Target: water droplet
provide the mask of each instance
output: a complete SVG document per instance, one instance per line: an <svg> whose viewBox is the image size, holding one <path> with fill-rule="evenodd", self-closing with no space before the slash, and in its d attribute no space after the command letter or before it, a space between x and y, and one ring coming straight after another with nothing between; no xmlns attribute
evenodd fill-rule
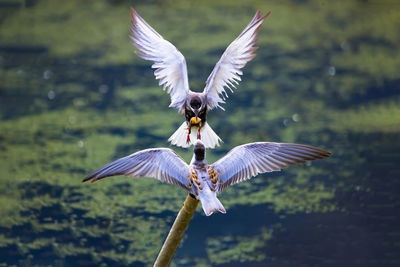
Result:
<svg viewBox="0 0 400 267"><path fill-rule="evenodd" d="M103 84L99 86L99 92L103 94L104 94L108 92L109 88L106 84Z"/></svg>
<svg viewBox="0 0 400 267"><path fill-rule="evenodd" d="M300 118L299 114L296 113L292 115L292 119L294 122L298 122Z"/></svg>
<svg viewBox="0 0 400 267"><path fill-rule="evenodd" d="M222 238L224 242L229 242L233 241L233 237L229 235L227 236L226 236Z"/></svg>
<svg viewBox="0 0 400 267"><path fill-rule="evenodd" d="M54 91L52 90L51 89L48 93L48 98L49 100L53 100L54 99L56 95Z"/></svg>
<svg viewBox="0 0 400 267"><path fill-rule="evenodd" d="M289 124L289 120L288 119L284 119L283 122L283 124L286 128Z"/></svg>
<svg viewBox="0 0 400 267"><path fill-rule="evenodd" d="M344 42L341 42L340 46L342 50L347 50L351 47L349 45L346 41L342 41Z"/></svg>
<svg viewBox="0 0 400 267"><path fill-rule="evenodd" d="M334 76L336 74L336 70L334 66L330 66L328 69L328 73L330 76Z"/></svg>
<svg viewBox="0 0 400 267"><path fill-rule="evenodd" d="M74 106L79 107L85 106L86 104L86 100L83 98L75 98L73 101Z"/></svg>
<svg viewBox="0 0 400 267"><path fill-rule="evenodd" d="M53 74L51 70L45 70L43 73L43 78L47 80L51 78Z"/></svg>
<svg viewBox="0 0 400 267"><path fill-rule="evenodd" d="M78 143L78 147L82 148L84 145L84 144L83 140L79 140Z"/></svg>

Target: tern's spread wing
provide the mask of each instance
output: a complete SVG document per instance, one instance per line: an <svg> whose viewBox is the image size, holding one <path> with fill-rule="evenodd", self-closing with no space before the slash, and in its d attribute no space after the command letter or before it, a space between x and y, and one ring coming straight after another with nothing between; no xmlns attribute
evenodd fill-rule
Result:
<svg viewBox="0 0 400 267"><path fill-rule="evenodd" d="M258 142L243 145L236 147L219 160L210 166L215 172L219 178L219 182L216 186L217 191L222 191L229 186L246 180L261 173L276 171L294 164L303 163L308 160L312 160L319 159L330 156L330 152L321 149L306 145L284 143Z"/></svg>
<svg viewBox="0 0 400 267"><path fill-rule="evenodd" d="M178 185L186 189L189 182L190 173L189 166L183 161L181 157L172 150L167 148L158 148L156 149L149 149L140 151L110 163L95 171L86 177L83 182L89 181L93 182L111 176L122 175L134 177L152 177L164 182L164 181L168 183Z"/></svg>
<svg viewBox="0 0 400 267"><path fill-rule="evenodd" d="M256 49L254 45L258 39L256 37L256 33L266 17L271 13L269 12L262 17L259 10L258 10L252 20L242 32L228 47L220 58L206 82L206 86L204 90L207 96L208 103L208 107L210 110L216 107L223 109L220 105L220 103L225 103L224 100L228 97L224 87L230 88L231 92L240 79L240 75L242 75L241 69L256 55L253 53Z"/></svg>
<svg viewBox="0 0 400 267"><path fill-rule="evenodd" d="M131 13L132 18L131 23L131 36L132 44L140 51L136 53L143 59L154 61L152 68L156 69L154 73L157 80L159 80L159 85L162 85L165 91L166 88L171 97L171 102L170 106L181 110L189 91L187 68L185 58L171 43L167 41L140 17L138 13L132 8Z"/></svg>

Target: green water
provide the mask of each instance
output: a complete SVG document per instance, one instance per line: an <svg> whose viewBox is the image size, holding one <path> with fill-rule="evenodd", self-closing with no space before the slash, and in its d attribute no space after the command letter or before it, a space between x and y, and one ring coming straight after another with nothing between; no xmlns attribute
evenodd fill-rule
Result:
<svg viewBox="0 0 400 267"><path fill-rule="evenodd" d="M224 106L226 111L211 111L207 120L224 142L223 146L207 153L208 162L213 162L236 145L258 141L295 142L321 147L332 152L331 158L264 175L230 188L219 196L228 213L206 217L199 206L171 266L400 266L400 81L400 2L396 1L206 1L152 1L144 2L119 0L83 1L0 0L0 266L147 266L152 264L186 195L185 190L150 179L109 178L94 184L82 184L81 180L90 172L110 161L145 148L168 146L167 139L184 120L176 111L168 108L170 97L158 87L150 68L151 63L137 58L129 41L129 7L134 6L141 16L186 56L191 90L202 90L207 77L223 51L248 23L258 8L264 12L273 11L260 28L257 55L245 68L241 83ZM173 147L188 162L192 151Z"/></svg>

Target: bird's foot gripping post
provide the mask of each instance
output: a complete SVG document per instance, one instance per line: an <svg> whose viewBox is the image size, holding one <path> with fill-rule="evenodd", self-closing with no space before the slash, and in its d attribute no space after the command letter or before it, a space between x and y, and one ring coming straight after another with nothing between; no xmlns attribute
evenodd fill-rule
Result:
<svg viewBox="0 0 400 267"><path fill-rule="evenodd" d="M172 258L175 253L176 249L180 242L198 205L199 201L193 197L189 193L183 205L183 206L179 212L162 247L154 264L155 267L168 266Z"/></svg>

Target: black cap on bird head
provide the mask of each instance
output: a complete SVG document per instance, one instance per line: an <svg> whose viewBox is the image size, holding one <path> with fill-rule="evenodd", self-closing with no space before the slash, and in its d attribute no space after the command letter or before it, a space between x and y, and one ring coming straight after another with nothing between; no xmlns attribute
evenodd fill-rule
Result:
<svg viewBox="0 0 400 267"><path fill-rule="evenodd" d="M196 96L194 98L193 96L190 100L190 107L193 109L200 109L202 106L202 101L200 97Z"/></svg>
<svg viewBox="0 0 400 267"><path fill-rule="evenodd" d="M187 106L195 115L197 117L201 110L204 109L205 105L204 97L201 95L197 93L193 93L187 100Z"/></svg>
<svg viewBox="0 0 400 267"><path fill-rule="evenodd" d="M196 161L203 161L205 158L205 147L202 141L198 139L195 143L194 146L194 152Z"/></svg>

